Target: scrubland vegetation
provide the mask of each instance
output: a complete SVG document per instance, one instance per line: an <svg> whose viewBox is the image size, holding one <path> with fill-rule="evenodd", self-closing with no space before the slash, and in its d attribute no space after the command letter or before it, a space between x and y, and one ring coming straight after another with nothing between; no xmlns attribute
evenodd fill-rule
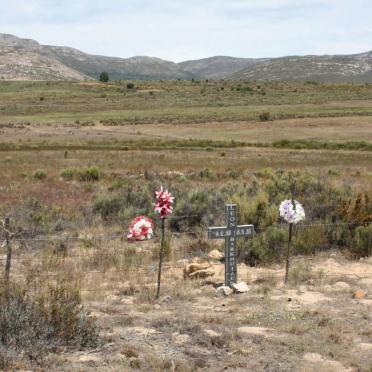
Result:
<svg viewBox="0 0 372 372"><path fill-rule="evenodd" d="M0 214L9 216L13 254L10 284L2 279L0 291L0 369L52 368L61 370L130 369L182 371L230 369L235 370L310 370L324 365L330 370L368 371L372 364L371 326L372 182L372 85L213 81L175 82L126 82L92 83L38 82L0 82ZM250 285L250 293L223 298L215 296L215 288L223 279L223 264L216 262L210 265L217 274L207 280L185 280L182 273L184 265L192 260L204 262L212 249L223 250L223 242L206 240L207 226L224 224L223 206L229 202L239 204L239 223L254 223L256 232L253 239L239 239L239 278ZM142 214L159 221L153 211L154 191L163 185L176 196L174 214L168 221L163 296L155 302L155 287L159 237L142 243L127 243L126 236L129 221ZM293 242L294 261L288 287L282 287L283 260L289 232L278 216L279 203L290 196L291 177L296 179L295 197L304 205L307 221L295 227ZM351 299L355 290L365 291L365 299ZM1 263L5 263L6 245L1 248Z"/></svg>

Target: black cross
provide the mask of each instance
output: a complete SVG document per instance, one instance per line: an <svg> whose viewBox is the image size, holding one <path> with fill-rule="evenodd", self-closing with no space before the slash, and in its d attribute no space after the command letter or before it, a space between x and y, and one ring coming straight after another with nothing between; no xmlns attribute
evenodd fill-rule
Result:
<svg viewBox="0 0 372 372"><path fill-rule="evenodd" d="M237 225L237 204L229 204L225 206L226 210L226 227L212 227L208 228L208 239L225 239L225 286L231 286L231 284L237 283L237 254L236 243L237 237L244 237L253 236L254 230L254 225Z"/></svg>

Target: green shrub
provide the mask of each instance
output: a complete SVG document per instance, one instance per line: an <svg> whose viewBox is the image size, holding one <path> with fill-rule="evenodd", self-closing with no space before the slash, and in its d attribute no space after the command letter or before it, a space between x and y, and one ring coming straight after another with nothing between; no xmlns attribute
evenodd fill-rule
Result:
<svg viewBox="0 0 372 372"><path fill-rule="evenodd" d="M226 200L220 190L199 189L195 189L185 193L177 194L176 204L174 210L174 214L176 218L170 218L170 227L176 230L181 230L193 228L197 226L202 226L204 227L212 223L222 223L224 219L221 213L224 209L225 202ZM186 218L177 218L177 216L183 216Z"/></svg>
<svg viewBox="0 0 372 372"><path fill-rule="evenodd" d="M75 168L67 168L63 170L60 175L63 179L68 180L72 180L77 173L77 169Z"/></svg>
<svg viewBox="0 0 372 372"><path fill-rule="evenodd" d="M238 248L238 256L240 260L251 266L256 266L260 264L268 264L279 260L286 240L286 235L285 230L274 227L269 227L265 232L261 233L259 232L252 237L254 238L239 239L237 244Z"/></svg>
<svg viewBox="0 0 372 372"><path fill-rule="evenodd" d="M126 85L127 89L132 90L130 89L134 89L135 85L133 83L129 83Z"/></svg>
<svg viewBox="0 0 372 372"><path fill-rule="evenodd" d="M83 168L79 170L77 174L80 181L98 181L102 178L102 174L101 169L95 166L91 166L89 167Z"/></svg>
<svg viewBox="0 0 372 372"><path fill-rule="evenodd" d="M202 170L199 173L199 177L202 178L209 179L213 179L214 177L214 176L213 172L212 172L207 168Z"/></svg>
<svg viewBox="0 0 372 372"><path fill-rule="evenodd" d="M103 172L98 167L94 166L89 166L91 167L79 168L67 168L62 171L60 175L66 180L71 180L75 178L81 181L86 182L95 182L100 180L103 176Z"/></svg>
<svg viewBox="0 0 372 372"><path fill-rule="evenodd" d="M254 224L256 228L264 227L272 225L277 219L278 215L278 209L276 205L270 205L269 199L269 195L263 191L254 196L250 196L245 193L236 193L230 198L230 202L238 205L240 217L240 221L247 223Z"/></svg>
<svg viewBox="0 0 372 372"><path fill-rule="evenodd" d="M206 239L205 236L200 236L202 237L199 237L195 240L191 240L186 243L184 247L184 256L188 255L192 257L197 256L207 255L209 251L211 251L214 246L211 240Z"/></svg>
<svg viewBox="0 0 372 372"><path fill-rule="evenodd" d="M14 216L18 227L28 226L34 233L51 233L61 230L67 221L66 216L62 213L62 209L59 205L48 204L44 203L38 199L33 197L26 200L24 205L19 206L18 212Z"/></svg>
<svg viewBox="0 0 372 372"><path fill-rule="evenodd" d="M293 245L295 253L306 254L315 254L319 250L325 247L327 242L325 227L320 224L316 224L313 226L301 227L301 225L294 228L294 234Z"/></svg>
<svg viewBox="0 0 372 372"><path fill-rule="evenodd" d="M93 212L101 215L102 219L107 221L111 217L117 216L120 211L125 205L124 200L118 195L111 195L107 196L100 196L94 201L93 206Z"/></svg>
<svg viewBox="0 0 372 372"><path fill-rule="evenodd" d="M364 257L371 256L372 254L372 223L371 225L358 227L355 231L354 247L352 249L356 256L359 257Z"/></svg>
<svg viewBox="0 0 372 372"><path fill-rule="evenodd" d="M127 187L120 191L120 192L113 195L105 195L97 197L95 200L92 207L93 213L99 214L104 221L115 220L120 220L120 222L127 222L134 217L140 215L145 214L150 217L153 213L153 197L147 188L137 190Z"/></svg>
<svg viewBox="0 0 372 372"><path fill-rule="evenodd" d="M101 73L99 77L99 81L102 82L108 82L109 80L109 76L107 72L105 71L101 72Z"/></svg>
<svg viewBox="0 0 372 372"><path fill-rule="evenodd" d="M56 349L61 346L96 347L100 344L97 327L94 319L89 317L80 306L80 296L78 290L62 282L57 285L49 287L46 292L41 291L34 293L27 289L12 285L8 288L0 287L0 347L26 355L32 360L38 360L45 354Z"/></svg>
<svg viewBox="0 0 372 372"><path fill-rule="evenodd" d="M34 172L33 177L38 180L44 180L47 176L46 172L43 170L39 169Z"/></svg>
<svg viewBox="0 0 372 372"><path fill-rule="evenodd" d="M259 121L263 122L268 121L271 119L271 116L269 112L264 112L260 114L259 115Z"/></svg>

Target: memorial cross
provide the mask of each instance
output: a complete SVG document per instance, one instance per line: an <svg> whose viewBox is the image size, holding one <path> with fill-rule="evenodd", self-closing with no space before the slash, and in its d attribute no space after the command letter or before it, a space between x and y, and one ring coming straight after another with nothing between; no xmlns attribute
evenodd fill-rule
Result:
<svg viewBox="0 0 372 372"><path fill-rule="evenodd" d="M225 239L225 286L230 286L235 283L237 283L237 251L236 242L238 237L252 237L254 232L254 225L237 225L237 204L229 204L225 206L226 220L226 227L208 227L208 239Z"/></svg>

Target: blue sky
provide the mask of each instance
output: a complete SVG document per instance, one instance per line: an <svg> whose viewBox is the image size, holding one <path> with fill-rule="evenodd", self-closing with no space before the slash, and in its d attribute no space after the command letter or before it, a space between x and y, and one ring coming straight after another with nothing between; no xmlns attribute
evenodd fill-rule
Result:
<svg viewBox="0 0 372 372"><path fill-rule="evenodd" d="M35 39L44 44L72 46L89 53L122 57L128 57L136 55L148 55L176 61L200 58L216 55L227 55L243 57L273 57L287 55L324 54L342 54L355 53L372 50L372 0L174 0L0 0L1 7L0 18L0 32Z"/></svg>

